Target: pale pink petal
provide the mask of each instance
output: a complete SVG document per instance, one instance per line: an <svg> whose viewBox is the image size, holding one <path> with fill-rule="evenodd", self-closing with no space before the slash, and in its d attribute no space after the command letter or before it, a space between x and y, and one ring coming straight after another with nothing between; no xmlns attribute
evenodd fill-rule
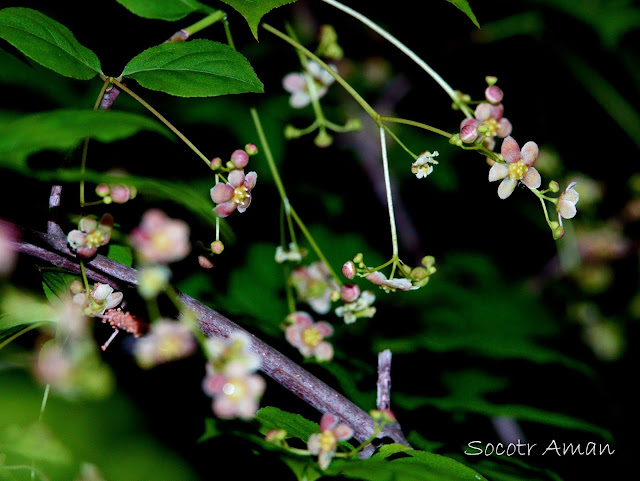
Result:
<svg viewBox="0 0 640 481"><path fill-rule="evenodd" d="M534 141L529 141L523 146L521 154L522 159L527 166L532 166L537 159L539 150L537 145Z"/></svg>
<svg viewBox="0 0 640 481"><path fill-rule="evenodd" d="M340 424L335 427L333 431L335 436L337 440L342 441L348 440L353 436L353 432L352 428L345 424Z"/></svg>
<svg viewBox="0 0 640 481"><path fill-rule="evenodd" d="M227 184L221 183L217 183L210 191L211 198L216 204L220 204L229 201L233 197L234 191L233 187Z"/></svg>
<svg viewBox="0 0 640 481"><path fill-rule="evenodd" d="M107 296L106 300L105 309L110 309L116 307L122 301L123 297L123 293L121 292L115 292Z"/></svg>
<svg viewBox="0 0 640 481"><path fill-rule="evenodd" d="M284 89L290 93L294 93L302 90L306 88L306 83L304 75L299 73L290 73L283 78L282 84Z"/></svg>
<svg viewBox="0 0 640 481"><path fill-rule="evenodd" d="M509 197L513 192L518 182L516 179L505 178L501 183L498 189L498 194L501 199L505 199Z"/></svg>
<svg viewBox="0 0 640 481"><path fill-rule="evenodd" d="M562 199L568 202L575 204L579 201L579 194L574 188L577 183L578 182L571 182L565 190L563 194L561 195Z"/></svg>
<svg viewBox="0 0 640 481"><path fill-rule="evenodd" d="M322 445L321 442L321 434L317 433L318 434L312 434L309 438L307 444L307 448L311 454L315 455L319 454Z"/></svg>
<svg viewBox="0 0 640 481"><path fill-rule="evenodd" d="M86 232L86 233L95 231L97 228L98 224L97 220L91 217L82 217L79 223L79 229L84 232Z"/></svg>
<svg viewBox="0 0 640 481"><path fill-rule="evenodd" d="M317 298L309 298L308 301L309 305L316 313L321 314L325 314L329 312L331 308L331 301L329 295L325 295L325 296Z"/></svg>
<svg viewBox="0 0 640 481"><path fill-rule="evenodd" d="M503 179L509 175L509 171L507 166L505 164L495 163L491 168L489 172L489 181L491 182Z"/></svg>
<svg viewBox="0 0 640 481"><path fill-rule="evenodd" d="M329 323L322 321L320 321L315 324L315 327L320 334L324 337L328 337L332 335L333 333L333 328Z"/></svg>
<svg viewBox="0 0 640 481"><path fill-rule="evenodd" d="M259 407L259 406L255 399L244 399L236 405L236 415L240 418L246 420L251 420L255 415Z"/></svg>
<svg viewBox="0 0 640 481"><path fill-rule="evenodd" d="M237 403L225 396L219 396L214 399L213 404L213 411L216 416L222 419L227 419L235 417L236 413Z"/></svg>
<svg viewBox="0 0 640 481"><path fill-rule="evenodd" d="M78 230L71 230L67 236L67 240L73 249L76 249L81 246L85 243L86 234Z"/></svg>
<svg viewBox="0 0 640 481"><path fill-rule="evenodd" d="M496 134L498 137L503 138L511 134L512 130L512 125L511 123L508 119L504 118L498 122L498 128Z"/></svg>
<svg viewBox="0 0 640 481"><path fill-rule="evenodd" d="M325 341L318 344L313 351L314 355L318 361L329 361L333 358L334 352L333 348L331 344Z"/></svg>
<svg viewBox="0 0 640 481"><path fill-rule="evenodd" d="M541 183L541 177L538 171L534 167L530 167L527 171L523 177L522 181L527 187L532 188L536 188L540 187Z"/></svg>
<svg viewBox="0 0 640 481"><path fill-rule="evenodd" d="M557 208L559 215L567 219L571 219L576 215L577 211L574 203L568 202L563 199L558 204Z"/></svg>
<svg viewBox="0 0 640 481"><path fill-rule="evenodd" d="M490 103L494 104L498 103L502 101L504 95L502 90L496 85L488 86L485 92L485 97Z"/></svg>
<svg viewBox="0 0 640 481"><path fill-rule="evenodd" d="M205 377L202 384L202 388L206 395L212 396L222 393L222 390L227 381L227 377L217 374L219 375L209 375Z"/></svg>
<svg viewBox="0 0 640 481"><path fill-rule="evenodd" d="M234 202L224 202L216 207L214 210L215 214L219 217L224 218L228 216L236 210L237 206Z"/></svg>
<svg viewBox="0 0 640 481"><path fill-rule="evenodd" d="M250 191L255 187L257 180L257 174L255 171L251 171L246 175L244 183L248 190Z"/></svg>
<svg viewBox="0 0 640 481"><path fill-rule="evenodd" d="M303 328L311 327L313 324L313 319L307 312L299 311L292 314L293 319L295 323L299 326Z"/></svg>
<svg viewBox="0 0 640 481"><path fill-rule="evenodd" d="M489 137L485 139L484 138L483 144L489 151L493 151L495 146L495 141L493 137Z"/></svg>
<svg viewBox="0 0 640 481"><path fill-rule="evenodd" d="M84 258L88 258L91 257L97 253L98 248L96 247L79 247L76 252L77 256Z"/></svg>
<svg viewBox="0 0 640 481"><path fill-rule="evenodd" d="M497 105L492 105L490 109L490 117L492 117L498 121L502 119L504 112L504 107L501 103Z"/></svg>
<svg viewBox="0 0 640 481"><path fill-rule="evenodd" d="M289 100L291 107L298 109L302 108L308 105L312 101L308 93L303 91L299 91L292 94Z"/></svg>
<svg viewBox="0 0 640 481"><path fill-rule="evenodd" d="M473 126L477 127L479 123L477 119L473 118L467 118L461 122L460 126L460 130L469 125L473 125Z"/></svg>
<svg viewBox="0 0 640 481"><path fill-rule="evenodd" d="M260 397L265 390L266 386L266 382L261 376L253 374L246 377L245 382L247 390L247 396L254 399Z"/></svg>
<svg viewBox="0 0 640 481"><path fill-rule="evenodd" d="M476 107L475 112L475 118L479 121L483 121L488 119L491 115L492 108L493 106L491 104L487 103L481 103Z"/></svg>
<svg viewBox="0 0 640 481"><path fill-rule="evenodd" d="M384 283L387 279L385 275L379 271L376 271L366 276L366 279L373 283L374 284L379 286L384 284Z"/></svg>
<svg viewBox="0 0 640 481"><path fill-rule="evenodd" d="M504 158L507 163L513 163L519 161L521 157L521 152L518 144L513 137L507 136L504 140L501 147L501 152Z"/></svg>
<svg viewBox="0 0 640 481"><path fill-rule="evenodd" d="M127 186L120 184L113 186L110 192L110 195L114 203L122 204L127 202L130 198L131 192Z"/></svg>
<svg viewBox="0 0 640 481"><path fill-rule="evenodd" d="M96 283L92 292L92 296L95 300L102 301L106 299L110 295L115 291L110 285L104 284Z"/></svg>
<svg viewBox="0 0 640 481"><path fill-rule="evenodd" d="M321 469L327 469L330 464L334 454L334 451L321 451L318 457L318 464Z"/></svg>
<svg viewBox="0 0 640 481"><path fill-rule="evenodd" d="M337 417L331 413L324 413L321 419L320 424L320 431L322 432L333 429L337 425L338 421Z"/></svg>
<svg viewBox="0 0 640 481"><path fill-rule="evenodd" d="M228 182L232 188L236 188L244 184L245 179L245 175L243 170L239 169L234 169L229 173Z"/></svg>
<svg viewBox="0 0 640 481"><path fill-rule="evenodd" d="M298 348L304 345L301 336L302 330L298 325L294 325L286 328L285 333L285 337L288 342L293 346Z"/></svg>

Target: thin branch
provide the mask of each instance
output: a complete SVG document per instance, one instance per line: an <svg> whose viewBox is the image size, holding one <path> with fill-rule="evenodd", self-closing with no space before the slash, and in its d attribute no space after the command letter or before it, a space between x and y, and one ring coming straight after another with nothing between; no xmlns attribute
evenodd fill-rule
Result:
<svg viewBox="0 0 640 481"><path fill-rule="evenodd" d="M377 393L377 410L390 409L391 376L391 361L392 355L391 351L388 349L379 353L378 358L378 370Z"/></svg>
<svg viewBox="0 0 640 481"><path fill-rule="evenodd" d="M199 319L201 329L206 335L224 339L228 338L232 333L240 331L249 335L252 340L252 348L262 359L261 369L264 373L322 413L331 412L353 428L356 440L363 441L367 439L374 433L373 420L366 412L329 386L273 348L224 316L188 295L180 293L181 302ZM65 238L52 237L42 233L31 233L36 242L45 245L36 245L26 240L13 243L12 247L19 252L29 255L74 272L81 271L75 257L68 249ZM98 254L90 261L85 263L87 277L96 281L106 283L121 290L123 286L133 286L137 284L137 271ZM403 435L399 425L395 423L384 430L382 436L391 438L394 442L409 445ZM30 233L25 232L23 239Z"/></svg>

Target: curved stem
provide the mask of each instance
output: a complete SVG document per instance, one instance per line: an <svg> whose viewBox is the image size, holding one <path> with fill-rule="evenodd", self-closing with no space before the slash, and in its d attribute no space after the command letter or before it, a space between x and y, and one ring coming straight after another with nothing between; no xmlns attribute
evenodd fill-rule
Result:
<svg viewBox="0 0 640 481"><path fill-rule="evenodd" d="M154 108L143 99L115 78L111 78L112 83L118 86L122 90L128 94L145 107L173 132L194 152L210 167L211 161L185 136L172 124Z"/></svg>
<svg viewBox="0 0 640 481"><path fill-rule="evenodd" d="M399 49L404 53L419 66L437 82L450 97L455 104L462 110L467 118L472 118L473 115L468 106L461 102L453 88L434 70L415 53L395 37L363 15L347 6L335 0L322 0L329 4L350 15L360 21L380 35Z"/></svg>

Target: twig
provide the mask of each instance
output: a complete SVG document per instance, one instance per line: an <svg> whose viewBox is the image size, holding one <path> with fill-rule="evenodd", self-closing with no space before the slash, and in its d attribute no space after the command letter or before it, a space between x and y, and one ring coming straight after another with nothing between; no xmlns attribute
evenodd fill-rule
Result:
<svg viewBox="0 0 640 481"><path fill-rule="evenodd" d="M391 361L392 355L391 351L387 349L379 353L378 358L378 370L377 393L377 399L376 404L378 410L390 409L391 376Z"/></svg>
<svg viewBox="0 0 640 481"><path fill-rule="evenodd" d="M261 369L264 373L322 413L331 412L353 428L356 440L363 441L367 439L374 433L373 421L367 413L342 395L261 340L249 333L229 319L190 296L180 293L181 301L199 320L201 330L208 336L226 339L231 333L241 331L249 335L252 341L252 348L262 359ZM79 272L80 268L66 244L66 238L53 237L40 233L31 233L31 237L46 245L40 246L26 241L14 242L12 247L19 252L30 255L74 272ZM137 284L137 271L98 254L90 261L85 263L87 277L96 281L105 283L119 289L123 286L133 286ZM395 423L384 430L381 436L388 437L397 443L409 445L403 435L399 425Z"/></svg>

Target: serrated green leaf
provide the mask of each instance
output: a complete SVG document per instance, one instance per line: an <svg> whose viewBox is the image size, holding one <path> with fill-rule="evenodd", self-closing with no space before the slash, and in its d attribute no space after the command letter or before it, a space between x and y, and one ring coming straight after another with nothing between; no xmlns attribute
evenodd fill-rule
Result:
<svg viewBox="0 0 640 481"><path fill-rule="evenodd" d="M54 304L58 303L70 297L70 286L73 281L79 279L79 276L63 269L55 268L40 268L43 281L43 289L48 300Z"/></svg>
<svg viewBox="0 0 640 481"><path fill-rule="evenodd" d="M135 79L143 87L181 97L206 97L253 92L259 93L263 92L263 86L247 59L241 54L230 47L221 43L203 39L198 39L187 42L167 43L149 48L132 59L125 67L122 76Z"/></svg>
<svg viewBox="0 0 640 481"><path fill-rule="evenodd" d="M466 0L446 0L451 3L468 16L475 25L480 29L480 26L471 8Z"/></svg>
<svg viewBox="0 0 640 481"><path fill-rule="evenodd" d="M225 3L229 5L241 14L246 20L256 40L258 39L257 29L261 19L266 13L278 7L288 4L295 3L296 0L221 0Z"/></svg>
<svg viewBox="0 0 640 481"><path fill-rule="evenodd" d="M25 55L42 65L62 75L83 80L88 80L102 73L99 59L93 52L79 43L68 28L34 9L16 7L0 9L0 37L11 44Z"/></svg>
<svg viewBox="0 0 640 481"><path fill-rule="evenodd" d="M255 419L261 423L260 432L264 434L273 429L284 429L287 433L287 438L297 438L307 443L310 436L315 433L319 432L319 425L298 414L290 413L271 406L267 406L260 409L256 414Z"/></svg>
<svg viewBox="0 0 640 481"><path fill-rule="evenodd" d="M142 130L148 130L168 135L168 131L156 121L140 115L124 112L112 112L85 110L65 109L37 113L25 116L17 120L0 126L0 166L21 170L26 169L26 160L30 155L43 150L53 150L62 151L76 147L87 137L93 138L103 142L110 142L129 137Z"/></svg>
<svg viewBox="0 0 640 481"><path fill-rule="evenodd" d="M133 13L141 17L149 19L157 19L169 21L179 20L191 13L198 11L210 11L213 9L194 0L164 0L160 1L154 0L115 0L120 4Z"/></svg>
<svg viewBox="0 0 640 481"><path fill-rule="evenodd" d="M133 263L133 255L131 247L122 245L113 244L109 244L107 255L108 258L125 265L131 267Z"/></svg>

